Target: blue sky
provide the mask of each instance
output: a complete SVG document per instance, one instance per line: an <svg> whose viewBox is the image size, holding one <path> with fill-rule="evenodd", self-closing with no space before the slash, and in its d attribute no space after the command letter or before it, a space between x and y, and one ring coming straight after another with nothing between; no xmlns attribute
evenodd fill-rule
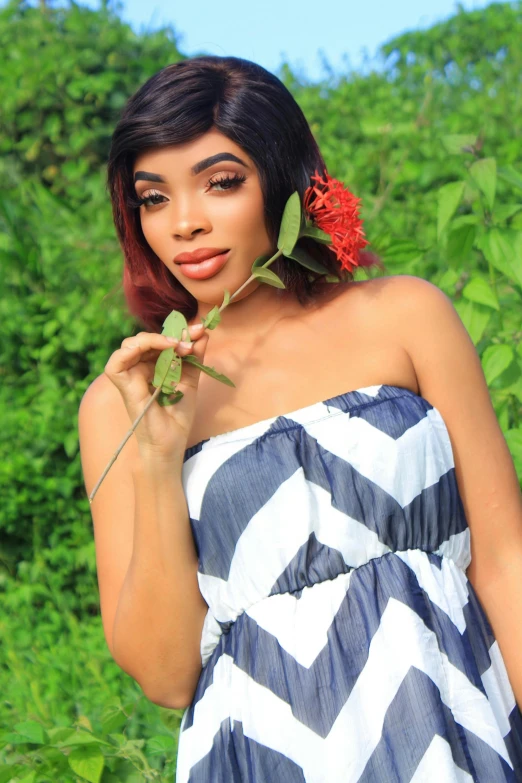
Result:
<svg viewBox="0 0 522 783"><path fill-rule="evenodd" d="M166 25L172 25L179 36L179 47L186 56L201 53L238 56L253 60L275 73L285 59L294 69L314 81L326 75L321 58L326 59L335 73L364 68L365 59L373 58L379 45L406 30L423 29L456 13L457 0L321 0L201 0L121 0L118 15L130 24L135 31L154 30ZM491 0L461 0L461 5L467 10L479 9L491 4ZM100 0L77 0L78 4L96 8L100 7ZM63 5L58 0L51 5Z"/></svg>
<svg viewBox="0 0 522 783"><path fill-rule="evenodd" d="M321 66L321 51L336 72L362 68L366 51L367 57L373 57L379 45L403 31L429 27L435 22L447 18L457 12L456 0L322 0L154 0L124 0L120 15L137 31L141 28L156 29L163 24L172 24L181 36L180 50L189 56L201 52L220 55L234 55L253 60L275 72L284 59L311 79L319 79L325 72ZM491 5L491 0L462 0L462 5L467 11Z"/></svg>

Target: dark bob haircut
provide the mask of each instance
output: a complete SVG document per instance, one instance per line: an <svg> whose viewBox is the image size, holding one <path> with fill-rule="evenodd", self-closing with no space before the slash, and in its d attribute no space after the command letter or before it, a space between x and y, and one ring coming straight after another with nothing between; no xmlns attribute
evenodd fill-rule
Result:
<svg viewBox="0 0 522 783"><path fill-rule="evenodd" d="M197 314L197 301L177 280L147 244L142 231L139 210L128 205L135 194L132 175L136 157L146 150L192 141L212 129L216 129L244 149L257 168L263 193L267 231L275 248L284 206L290 195L297 190L302 199L315 171L323 174L327 168L303 113L291 94L278 78L257 64L235 57L201 56L170 64L150 78L128 101L113 134L108 163L107 178L117 235L124 254L123 289L129 311L151 331L161 332L163 321L173 309L181 311L189 321ZM302 305L315 297L322 276L312 273L292 260L280 256L271 266ZM339 275L339 264L329 247L304 238L299 243L334 275ZM354 278L348 273L343 273L344 281Z"/></svg>

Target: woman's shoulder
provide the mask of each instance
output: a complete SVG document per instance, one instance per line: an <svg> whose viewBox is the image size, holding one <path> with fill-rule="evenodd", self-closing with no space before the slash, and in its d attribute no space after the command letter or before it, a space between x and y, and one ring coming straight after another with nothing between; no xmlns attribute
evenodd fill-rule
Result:
<svg viewBox="0 0 522 783"><path fill-rule="evenodd" d="M407 311L410 318L415 317L415 311L422 312L423 306L434 300L441 299L448 301L448 297L434 284L422 278L411 275L389 275L370 279L353 281L343 286L336 286L337 290L330 295L326 291L319 307L332 311L334 317L362 317L368 326L372 325L389 327L404 320ZM407 328L411 327L411 322L401 324Z"/></svg>

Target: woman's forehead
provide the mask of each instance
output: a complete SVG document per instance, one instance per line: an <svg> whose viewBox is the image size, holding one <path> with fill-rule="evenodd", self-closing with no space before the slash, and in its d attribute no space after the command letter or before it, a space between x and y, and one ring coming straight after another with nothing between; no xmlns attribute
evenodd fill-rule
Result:
<svg viewBox="0 0 522 783"><path fill-rule="evenodd" d="M177 169L181 166L187 168L196 167L196 174L198 164L210 158L221 156L225 160L225 154L229 153L229 159L251 168L252 162L245 150L219 131L212 129L192 141L146 150L140 153L133 164L134 171L149 166Z"/></svg>

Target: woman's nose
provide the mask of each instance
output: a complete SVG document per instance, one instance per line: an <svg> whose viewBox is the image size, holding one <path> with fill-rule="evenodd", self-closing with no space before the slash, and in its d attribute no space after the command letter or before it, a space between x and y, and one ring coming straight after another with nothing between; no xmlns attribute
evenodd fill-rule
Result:
<svg viewBox="0 0 522 783"><path fill-rule="evenodd" d="M195 205L186 205L178 208L173 217L173 223L172 228L174 236L185 239L189 239L193 236L199 233L207 233L211 228L211 224L206 214Z"/></svg>

